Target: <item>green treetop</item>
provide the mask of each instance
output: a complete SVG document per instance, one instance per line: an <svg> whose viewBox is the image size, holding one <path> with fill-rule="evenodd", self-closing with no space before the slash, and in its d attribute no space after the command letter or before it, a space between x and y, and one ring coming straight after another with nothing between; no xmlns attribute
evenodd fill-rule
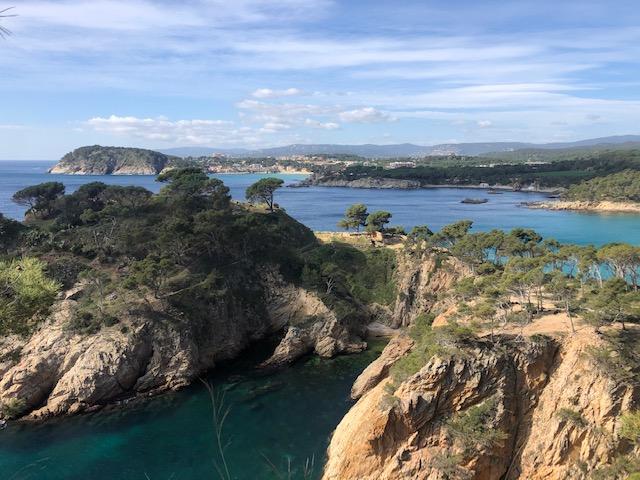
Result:
<svg viewBox="0 0 640 480"><path fill-rule="evenodd" d="M350 206L346 211L342 220L338 224L338 226L347 230L352 228L359 232L361 227L365 227L368 214L366 205L359 203Z"/></svg>
<svg viewBox="0 0 640 480"><path fill-rule="evenodd" d="M261 179L247 188L246 193L246 199L252 202L260 202L265 203L270 211L273 212L274 208L274 194L277 189L281 188L284 183L285 182L281 179L270 177Z"/></svg>
<svg viewBox="0 0 640 480"><path fill-rule="evenodd" d="M367 216L366 225L366 230L369 232L383 232L385 229L385 225L388 224L392 216L391 212L383 211L375 211Z"/></svg>

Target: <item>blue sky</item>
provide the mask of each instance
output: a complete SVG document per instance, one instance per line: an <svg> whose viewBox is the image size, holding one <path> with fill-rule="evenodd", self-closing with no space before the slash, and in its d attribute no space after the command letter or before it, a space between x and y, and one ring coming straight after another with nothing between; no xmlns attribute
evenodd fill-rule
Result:
<svg viewBox="0 0 640 480"><path fill-rule="evenodd" d="M0 42L0 159L54 159L85 143L163 148L178 146L259 147L298 143L435 143L483 141L563 141L610 135L640 133L640 12L635 1L554 0L520 1L425 0L421 1L243 0L85 0L46 1L14 0L16 16L2 21L14 34Z"/></svg>

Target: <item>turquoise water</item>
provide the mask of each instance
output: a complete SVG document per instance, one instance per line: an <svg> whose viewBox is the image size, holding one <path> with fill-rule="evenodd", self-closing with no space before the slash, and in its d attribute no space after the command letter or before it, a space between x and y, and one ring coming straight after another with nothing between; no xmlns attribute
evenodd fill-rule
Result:
<svg viewBox="0 0 640 480"><path fill-rule="evenodd" d="M0 432L0 479L27 480L118 480L122 479L177 480L219 479L215 466L216 457L209 399L203 385L196 384L188 389L115 410L48 422L40 425L12 425ZM362 354L328 360L309 358L287 369L264 376L251 367L269 352L257 348L240 363L219 366L210 378L219 390L227 390L226 403L232 409L225 426L225 439L230 441L227 456L232 478L242 480L287 478L273 472L270 462L284 475L290 462L296 478L301 478L300 470L307 459L315 458L314 478L318 478L330 434L349 407L348 394L353 380L380 351L381 345L375 344L372 349ZM501 195L487 195L483 192L447 188L428 190L368 190L311 187L307 188L284 188L277 193L277 201L294 217L315 230L333 230L346 207L355 202L366 203L370 209L384 209L393 212L394 223L408 227L425 223L435 230L448 223L462 219L473 219L476 231L497 228L529 227L564 242L601 244L614 241L623 241L640 244L640 217L631 215L600 215L525 209L518 206L520 202L544 199L544 195L507 192ZM0 162L0 212L20 219L24 210L10 201L11 194L25 186L52 180L63 181L69 192L89 181L126 185L140 185L156 192L161 187L152 176L66 176L45 174L52 162ZM242 199L247 186L261 175L220 175L236 199ZM487 197L490 203L479 205L460 204L465 197ZM303 178L295 175L279 175L289 184Z"/></svg>
<svg viewBox="0 0 640 480"><path fill-rule="evenodd" d="M309 188L283 188L277 194L277 202L294 217L314 230L336 230L336 224L347 207L353 203L360 202L367 204L371 210L384 209L393 213L393 223L408 228L418 224L426 224L434 230L454 221L464 219L474 220L474 230L485 230L493 228L510 229L516 227L526 227L535 229L546 237L553 237L562 242L584 244L592 243L596 245L617 241L640 244L640 216L625 214L597 214L526 209L519 206L520 202L546 199L543 194L509 192L499 195L488 195L482 191L449 188L414 190L375 190L340 188L313 187ZM54 180L64 182L69 192L86 182L99 180L107 183L123 185L140 185L157 192L161 185L154 181L154 176L83 176L49 175L45 172L54 162L22 162L0 161L0 212L19 219L25 210L9 201L15 191L28 185ZM242 174L218 175L230 188L233 197L242 201L246 187L264 175ZM489 198L489 203L477 205L459 203L466 197ZM290 185L304 177L297 175L278 175Z"/></svg>
<svg viewBox="0 0 640 480"><path fill-rule="evenodd" d="M0 432L0 478L16 480L184 480L219 479L215 466L216 456L209 397L203 385L196 384L186 390L161 396L135 406L46 422L39 425L12 425ZM269 349L253 350L243 361L220 367L209 379L218 390L227 389L225 404L231 409L223 431L225 442L230 441L226 456L232 478L240 480L278 479L269 462L284 474L290 460L295 479L302 478L301 471L307 459L315 459L314 478L320 475L330 434L351 405L348 395L354 379L381 351L383 344L375 341L365 353L327 360L311 357L286 369L265 376L252 368Z"/></svg>

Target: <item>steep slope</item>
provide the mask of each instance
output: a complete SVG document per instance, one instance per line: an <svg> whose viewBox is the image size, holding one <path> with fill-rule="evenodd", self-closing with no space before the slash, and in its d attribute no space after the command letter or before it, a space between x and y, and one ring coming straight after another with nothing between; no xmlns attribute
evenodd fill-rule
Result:
<svg viewBox="0 0 640 480"><path fill-rule="evenodd" d="M608 463L625 448L617 440L620 413L637 406L639 390L637 386L614 382L602 374L584 350L601 342L593 332L586 332L562 341L542 337L523 342L510 337L501 337L495 346L482 339L461 347L460 354L446 358L436 356L419 371L397 386L387 378L365 393L338 426L331 441L324 479L459 479L586 479L599 467Z"/></svg>
<svg viewBox="0 0 640 480"><path fill-rule="evenodd" d="M143 299L127 299L129 312L119 318L118 324L87 335L69 330L68 325L84 292L82 286L70 290L55 304L51 315L30 338L10 337L0 344L0 357L9 359L0 364L0 404L12 404L32 419L89 410L121 399L183 387L222 360L234 358L250 343L289 325L302 324L312 315L318 331L315 342L332 347L318 352L331 356L346 350L362 349L366 344L353 340L348 330L341 327L335 315L312 293L287 283L278 274L270 273L264 280L265 297L258 300L265 306L264 316L248 309L240 297L228 296L209 312L209 322L197 326L187 317L166 303L150 296ZM280 354L277 362L287 363L307 350Z"/></svg>

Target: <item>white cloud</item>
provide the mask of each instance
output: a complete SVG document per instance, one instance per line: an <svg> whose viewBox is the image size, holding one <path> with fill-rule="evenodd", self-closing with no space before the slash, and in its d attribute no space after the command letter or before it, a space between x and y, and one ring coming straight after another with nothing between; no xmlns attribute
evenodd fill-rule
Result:
<svg viewBox="0 0 640 480"><path fill-rule="evenodd" d="M296 88L290 88L282 90L275 90L267 88L262 88L254 91L251 95L256 98L263 99L267 99L284 97L297 96L303 93L302 91Z"/></svg>
<svg viewBox="0 0 640 480"><path fill-rule="evenodd" d="M179 144L227 144L236 142L242 139L247 132L235 127L233 122L222 120L203 120L199 119L171 121L165 117L145 118L112 115L108 117L95 117L88 120L85 124L97 132L134 138L141 138L147 140Z"/></svg>
<svg viewBox="0 0 640 480"><path fill-rule="evenodd" d="M305 125L315 128L323 129L328 130L334 130L340 128L340 124L333 122L322 122L313 119L307 118L304 122Z"/></svg>
<svg viewBox="0 0 640 480"><path fill-rule="evenodd" d="M378 110L372 107L365 107L356 109L340 112L339 117L343 122L358 123L371 123L386 122L396 120L393 116L388 113Z"/></svg>
<svg viewBox="0 0 640 480"><path fill-rule="evenodd" d="M493 124L493 122L489 120L480 120L476 122L477 126L481 128L488 128L492 126Z"/></svg>

